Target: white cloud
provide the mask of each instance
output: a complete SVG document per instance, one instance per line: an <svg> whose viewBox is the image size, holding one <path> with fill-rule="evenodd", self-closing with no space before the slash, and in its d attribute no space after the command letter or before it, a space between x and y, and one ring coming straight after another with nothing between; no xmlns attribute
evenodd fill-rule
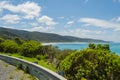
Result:
<svg viewBox="0 0 120 80"><path fill-rule="evenodd" d="M88 30L77 28L78 29L74 29L70 30L72 29L66 30L65 30L59 33L59 34L64 35L74 36L79 37L88 37L90 32L90 30Z"/></svg>
<svg viewBox="0 0 120 80"><path fill-rule="evenodd" d="M74 21L71 21L67 22L67 25L71 25L74 24Z"/></svg>
<svg viewBox="0 0 120 80"><path fill-rule="evenodd" d="M113 0L113 2L120 2L120 0Z"/></svg>
<svg viewBox="0 0 120 80"><path fill-rule="evenodd" d="M67 27L71 27L74 23L74 21L68 21L65 25L64 27L67 28Z"/></svg>
<svg viewBox="0 0 120 80"><path fill-rule="evenodd" d="M38 22L48 26L54 26L58 23L56 22L51 18L45 15L41 17L38 19Z"/></svg>
<svg viewBox="0 0 120 80"><path fill-rule="evenodd" d="M13 15L9 14L7 15L6 15L1 18L0 19L1 20L5 21L5 23L9 23L14 24L19 23L20 17L17 15Z"/></svg>
<svg viewBox="0 0 120 80"><path fill-rule="evenodd" d="M120 29L120 23L110 21L98 19L92 18L81 18L80 17L79 22L82 22L86 24L90 24L87 26L92 26L104 28L109 29L110 28L116 30L114 31L119 31Z"/></svg>
<svg viewBox="0 0 120 80"><path fill-rule="evenodd" d="M0 10L6 9L12 12L16 13L20 13L24 15L23 18L28 19L33 19L34 17L38 17L39 16L41 11L41 7L37 5L39 4L36 3L27 1L27 2L17 5L10 4L10 3L6 1L2 1L1 3L0 1Z"/></svg>
<svg viewBox="0 0 120 80"><path fill-rule="evenodd" d="M2 1L1 3L0 1L0 12L2 12L5 4L6 4L6 1Z"/></svg>
<svg viewBox="0 0 120 80"><path fill-rule="evenodd" d="M7 28L16 29L12 26L13 27L10 26L2 26L2 27Z"/></svg>
<svg viewBox="0 0 120 80"><path fill-rule="evenodd" d="M73 36L81 38L88 38L99 39L111 41L110 40L112 41L114 39L111 39L111 33L113 35L111 32L109 35L105 33L107 32L104 30L105 31L97 30L91 30L79 28L75 28L77 29L71 29L62 31L57 34L65 35L66 37L66 35L69 36ZM56 33L57 33L57 32L56 31ZM103 35L104 35L104 36L103 37Z"/></svg>
<svg viewBox="0 0 120 80"><path fill-rule="evenodd" d="M46 27L38 26L40 27L35 27L28 29L23 29L28 31L32 31L45 32L50 32L55 28L53 27Z"/></svg>
<svg viewBox="0 0 120 80"><path fill-rule="evenodd" d="M101 31L96 31L95 34L100 34L104 32Z"/></svg>
<svg viewBox="0 0 120 80"><path fill-rule="evenodd" d="M118 17L117 20L118 21L120 22L120 17Z"/></svg>
<svg viewBox="0 0 120 80"><path fill-rule="evenodd" d="M111 21L120 22L120 17L115 18L111 19Z"/></svg>
<svg viewBox="0 0 120 80"><path fill-rule="evenodd" d="M0 13L2 13L5 6L7 2L8 1L0 1Z"/></svg>
<svg viewBox="0 0 120 80"><path fill-rule="evenodd" d="M32 26L35 27L39 25L38 23L28 23Z"/></svg>

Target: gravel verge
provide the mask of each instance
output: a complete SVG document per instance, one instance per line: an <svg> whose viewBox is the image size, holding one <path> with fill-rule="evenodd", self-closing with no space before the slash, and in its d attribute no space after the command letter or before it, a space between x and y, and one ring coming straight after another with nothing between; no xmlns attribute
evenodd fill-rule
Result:
<svg viewBox="0 0 120 80"><path fill-rule="evenodd" d="M18 70L16 67L9 64L1 60L0 61L0 80L36 80L34 77L29 74L28 74L21 70Z"/></svg>

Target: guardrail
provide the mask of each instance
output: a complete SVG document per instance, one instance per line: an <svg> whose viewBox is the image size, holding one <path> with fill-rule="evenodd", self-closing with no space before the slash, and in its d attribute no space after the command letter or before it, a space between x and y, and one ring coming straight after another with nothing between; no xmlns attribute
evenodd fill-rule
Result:
<svg viewBox="0 0 120 80"><path fill-rule="evenodd" d="M30 74L34 76L40 80L68 80L66 79L60 75L48 69L34 63L29 62L25 60L17 58L14 57L1 54L0 55L0 59L6 62L15 66L21 65L21 67L23 70L27 67Z"/></svg>

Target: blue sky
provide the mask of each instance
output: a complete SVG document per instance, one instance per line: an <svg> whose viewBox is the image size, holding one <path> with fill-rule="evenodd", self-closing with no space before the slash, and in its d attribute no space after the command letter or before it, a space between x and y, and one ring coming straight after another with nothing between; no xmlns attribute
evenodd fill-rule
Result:
<svg viewBox="0 0 120 80"><path fill-rule="evenodd" d="M120 32L120 0L0 0L0 25L1 27L17 29L21 30L34 31L52 33L54 33L62 35L67 35L79 37L84 38L90 38L106 40L111 41L120 42L120 36L119 38Z"/></svg>

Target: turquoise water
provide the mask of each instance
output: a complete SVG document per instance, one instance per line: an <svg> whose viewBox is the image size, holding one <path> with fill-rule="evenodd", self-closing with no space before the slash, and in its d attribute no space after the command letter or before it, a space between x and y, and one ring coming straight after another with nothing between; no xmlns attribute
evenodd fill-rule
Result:
<svg viewBox="0 0 120 80"><path fill-rule="evenodd" d="M52 45L57 46L58 46L58 48L63 50L64 49L69 49L76 50L74 49L79 50L80 50L88 47L88 43L62 43L58 44L60 43L56 44L58 43ZM120 55L120 43L111 43L109 44L110 46L111 51L116 53Z"/></svg>

